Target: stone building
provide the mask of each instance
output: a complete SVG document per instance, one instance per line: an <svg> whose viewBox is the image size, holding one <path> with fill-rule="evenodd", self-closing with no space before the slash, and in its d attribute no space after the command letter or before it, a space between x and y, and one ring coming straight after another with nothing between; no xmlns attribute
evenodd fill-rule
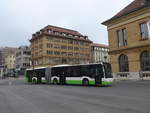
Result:
<svg viewBox="0 0 150 113"><path fill-rule="evenodd" d="M15 55L13 54L11 54L5 57L5 65L7 68L8 69L15 69Z"/></svg>
<svg viewBox="0 0 150 113"><path fill-rule="evenodd" d="M6 67L2 65L0 65L0 79L4 78L6 76L7 72Z"/></svg>
<svg viewBox="0 0 150 113"><path fill-rule="evenodd" d="M112 67L113 72L116 79L140 79L141 77L144 79L149 79L150 77L150 26L150 0L134 0L134 1L110 19L102 23L103 24L107 26L109 41L110 51L109 51Z"/></svg>
<svg viewBox="0 0 150 113"><path fill-rule="evenodd" d="M17 51L15 57L16 57L15 64L16 69L21 73L19 74L23 74L25 70L25 69L30 68L31 60L31 48L28 46L20 46Z"/></svg>
<svg viewBox="0 0 150 113"><path fill-rule="evenodd" d="M11 55L7 55L4 59L5 61L5 65L7 73L5 73L9 76L14 76L15 72L15 54L9 54Z"/></svg>
<svg viewBox="0 0 150 113"><path fill-rule="evenodd" d="M94 43L91 45L92 53L92 58L93 56L92 61L94 63L107 62L109 63L109 55L108 54L109 50L109 46L102 44Z"/></svg>
<svg viewBox="0 0 150 113"><path fill-rule="evenodd" d="M17 48L11 47L0 47L0 65L4 65L5 63L5 59L8 55L13 54L17 51Z"/></svg>
<svg viewBox="0 0 150 113"><path fill-rule="evenodd" d="M4 64L3 63L2 52L0 50L0 65Z"/></svg>
<svg viewBox="0 0 150 113"><path fill-rule="evenodd" d="M83 64L91 62L91 45L92 41L87 38L89 37L85 36L84 36L77 31L72 30L54 26L49 25L32 35L32 39L30 40L31 44L32 58L32 62L34 65L35 66L50 66L60 64Z"/></svg>

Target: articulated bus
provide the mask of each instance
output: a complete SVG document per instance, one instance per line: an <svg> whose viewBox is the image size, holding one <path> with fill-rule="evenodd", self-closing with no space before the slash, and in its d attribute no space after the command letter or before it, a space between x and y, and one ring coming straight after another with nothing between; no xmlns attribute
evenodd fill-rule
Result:
<svg viewBox="0 0 150 113"><path fill-rule="evenodd" d="M60 65L47 68L41 68L29 69L26 70L26 77L28 81L28 82L35 83L41 83L58 84L63 84L61 85L70 84L83 85L87 86L88 85L111 85L113 81L113 79L111 69L111 65L108 63L102 63L98 64L88 64L84 65L80 64L76 65Z"/></svg>

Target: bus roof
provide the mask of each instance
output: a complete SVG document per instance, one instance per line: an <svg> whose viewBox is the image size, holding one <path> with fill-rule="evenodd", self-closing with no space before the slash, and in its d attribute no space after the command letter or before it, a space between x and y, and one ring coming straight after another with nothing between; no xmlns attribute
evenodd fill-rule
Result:
<svg viewBox="0 0 150 113"><path fill-rule="evenodd" d="M72 65L65 64L63 65L56 65L51 67L61 67L72 66Z"/></svg>
<svg viewBox="0 0 150 113"><path fill-rule="evenodd" d="M47 68L45 67L38 67L36 68L32 69L34 68L26 69L27 70L31 70L42 69Z"/></svg>
<svg viewBox="0 0 150 113"><path fill-rule="evenodd" d="M90 65L94 65L103 64L103 62L99 63L93 63L85 64L81 64L69 65L68 64L64 65L58 65L52 66L52 68L55 67L64 67L75 66L79 66Z"/></svg>

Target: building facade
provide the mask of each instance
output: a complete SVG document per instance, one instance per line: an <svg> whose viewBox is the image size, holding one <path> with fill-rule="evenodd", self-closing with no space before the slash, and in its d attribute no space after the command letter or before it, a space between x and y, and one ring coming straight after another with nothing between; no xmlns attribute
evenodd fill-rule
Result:
<svg viewBox="0 0 150 113"><path fill-rule="evenodd" d="M2 52L0 50L0 65L4 65L3 64Z"/></svg>
<svg viewBox="0 0 150 113"><path fill-rule="evenodd" d="M49 25L32 35L32 39L30 40L31 44L32 58L32 62L34 66L51 66L61 64L79 64L90 63L91 61L91 46L92 41L89 40L87 36L84 36L78 32L73 30L67 29Z"/></svg>
<svg viewBox="0 0 150 113"><path fill-rule="evenodd" d="M6 56L4 60L5 60L5 64L3 65L7 68L5 68L5 72L7 76L14 76L15 68L15 54L11 54L7 56Z"/></svg>
<svg viewBox="0 0 150 113"><path fill-rule="evenodd" d="M107 63L111 62L109 60L109 54L108 56L109 48L107 45L94 43L91 45L92 52L92 56L93 58L92 59L93 63L107 62Z"/></svg>
<svg viewBox="0 0 150 113"><path fill-rule="evenodd" d="M2 78L6 77L7 71L6 67L1 65L0 66L0 79L4 79Z"/></svg>
<svg viewBox="0 0 150 113"><path fill-rule="evenodd" d="M8 69L15 69L15 55L13 54L6 56L5 61L5 65L7 68Z"/></svg>
<svg viewBox="0 0 150 113"><path fill-rule="evenodd" d="M17 48L11 47L0 47L0 65L4 65L5 63L5 59L8 55L13 54L17 51Z"/></svg>
<svg viewBox="0 0 150 113"><path fill-rule="evenodd" d="M28 46L20 46L17 51L15 57L16 55L15 65L16 69L21 73L19 74L23 74L25 69L30 68L31 60L31 48Z"/></svg>
<svg viewBox="0 0 150 113"><path fill-rule="evenodd" d="M145 79L149 79L150 77L150 26L150 0L134 0L134 1L117 14L115 16L108 20L102 23L103 24L107 26L108 33L109 39L110 53L109 51L112 67L113 72L116 79L141 79L139 78Z"/></svg>

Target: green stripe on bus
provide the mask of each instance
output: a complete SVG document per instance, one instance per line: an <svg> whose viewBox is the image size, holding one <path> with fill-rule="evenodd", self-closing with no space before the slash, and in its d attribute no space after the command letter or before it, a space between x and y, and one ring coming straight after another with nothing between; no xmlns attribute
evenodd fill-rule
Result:
<svg viewBox="0 0 150 113"><path fill-rule="evenodd" d="M82 80L66 80L66 84L78 84L82 85ZM93 81L89 81L90 86L91 85L94 85L95 83L94 79Z"/></svg>
<svg viewBox="0 0 150 113"><path fill-rule="evenodd" d="M66 84L82 84L82 80L66 80Z"/></svg>
<svg viewBox="0 0 150 113"><path fill-rule="evenodd" d="M40 82L44 83L47 83L47 80L43 80Z"/></svg>
<svg viewBox="0 0 150 113"><path fill-rule="evenodd" d="M95 80L91 80L90 82L89 80L89 85L95 85Z"/></svg>
<svg viewBox="0 0 150 113"><path fill-rule="evenodd" d="M103 81L102 80L102 85L110 85L114 82Z"/></svg>

